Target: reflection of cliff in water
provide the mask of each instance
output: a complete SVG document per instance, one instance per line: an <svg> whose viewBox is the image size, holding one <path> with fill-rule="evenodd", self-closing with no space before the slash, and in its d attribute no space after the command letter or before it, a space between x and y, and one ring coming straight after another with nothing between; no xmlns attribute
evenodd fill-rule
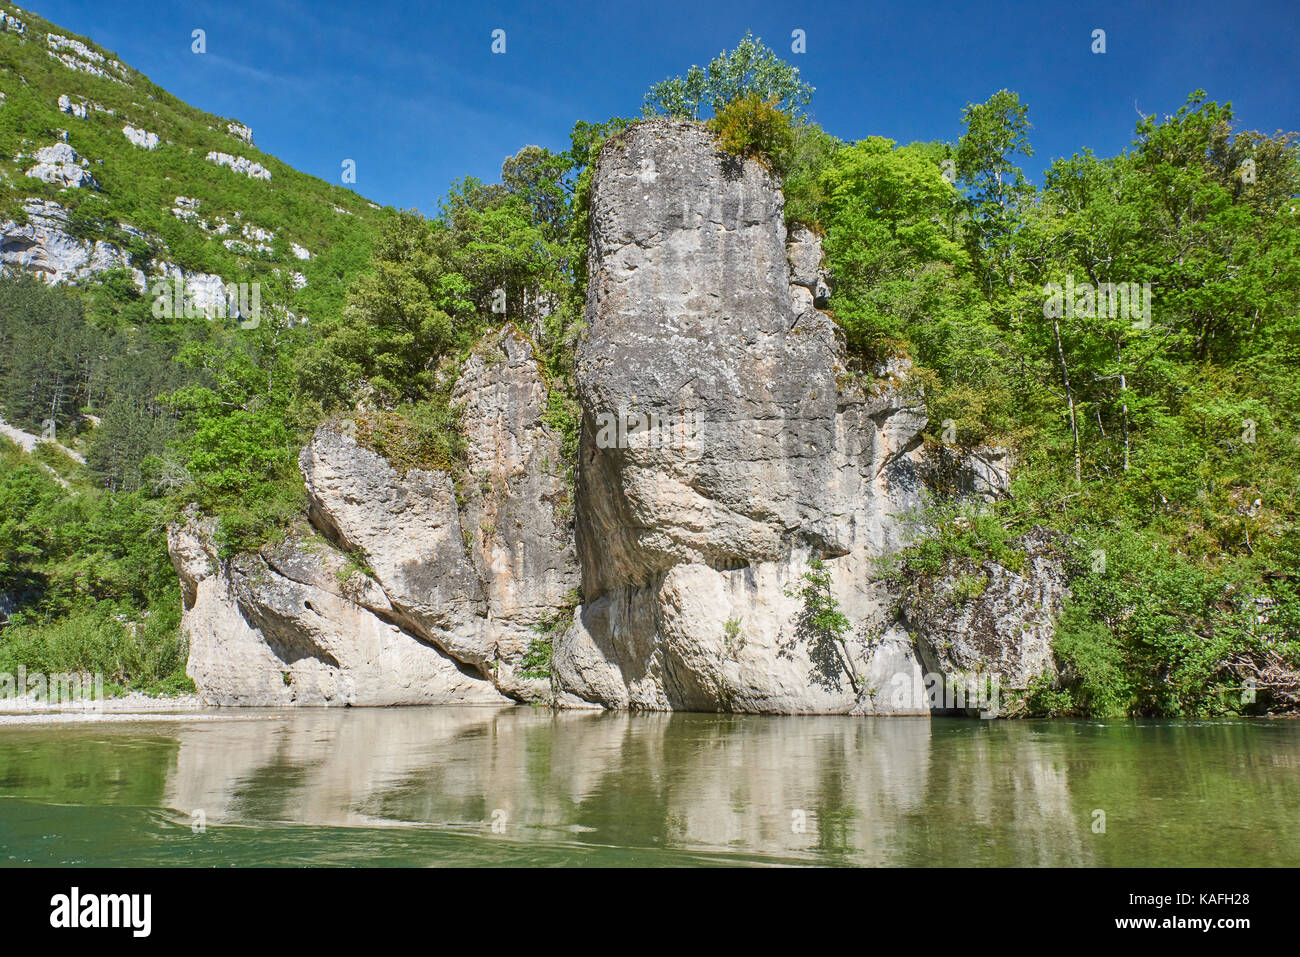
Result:
<svg viewBox="0 0 1300 957"><path fill-rule="evenodd" d="M925 785L926 814L942 813L948 818L947 826L937 828L932 820L900 822L899 831L907 843L900 855L910 863L963 866L1084 866L1096 863L1088 810L1076 804L1070 788L1072 782L1055 736L1035 734L1026 723L969 721L936 723L936 732L930 742L932 755ZM954 859L953 844L965 849L964 858ZM961 840L955 841L951 831L960 830Z"/></svg>
<svg viewBox="0 0 1300 957"><path fill-rule="evenodd" d="M974 722L937 723L938 739L929 719L857 720L834 717L777 718L680 714L563 713L517 708L443 708L378 711L301 711L259 719L184 725L167 791L167 804L186 814L202 809L209 824L277 822L343 826L425 824L490 832L495 812L504 812L505 835L515 840L586 840L606 846L723 851L836 863L950 863L954 839L1004 863L1087 863L1078 810L1071 807L1064 766L1030 735L980 735Z"/></svg>

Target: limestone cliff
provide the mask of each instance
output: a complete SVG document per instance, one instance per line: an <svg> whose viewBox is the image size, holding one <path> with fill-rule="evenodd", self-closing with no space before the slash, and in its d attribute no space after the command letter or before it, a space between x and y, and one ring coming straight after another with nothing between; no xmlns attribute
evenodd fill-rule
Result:
<svg viewBox="0 0 1300 957"><path fill-rule="evenodd" d="M539 622L563 607L579 579L565 505L560 439L543 420L547 390L529 341L509 326L492 336L466 364L456 387L472 448L468 470L460 474L414 469L403 475L381 456L357 442L353 422L322 425L299 458L308 495L311 529L295 529L285 543L225 562L218 562L210 528L196 517L170 531L171 553L181 579L185 605L182 627L191 642L189 671L205 701L222 704L380 704L527 700L549 697L549 681L520 677L518 665Z"/></svg>
<svg viewBox="0 0 1300 957"><path fill-rule="evenodd" d="M283 544L224 563L219 561L206 523L194 516L187 524L170 529L169 546L180 576L184 601L183 628L191 640L188 670L206 704L254 706L313 705L376 705L505 702L490 682L397 625L390 604L379 585L350 569L344 557L306 529L294 529Z"/></svg>
<svg viewBox="0 0 1300 957"><path fill-rule="evenodd" d="M780 187L760 163L723 155L708 130L689 122L657 121L640 124L602 153L594 175L586 338L580 345L577 381L584 417L579 466L577 537L583 573L584 604L556 653L560 686L575 698L611 707L797 712L894 711L869 693L889 675L920 671L907 636L885 627L887 598L871 562L901 544L902 517L921 504L914 460L925 418L914 399L892 382L860 384L847 372L832 320L815 308L821 256L810 233L788 249ZM786 595L817 555L829 561L833 592L854 626L846 663L799 635L800 599ZM598 424L611 418L630 426L603 443Z"/></svg>
<svg viewBox="0 0 1300 957"><path fill-rule="evenodd" d="M466 364L455 391L470 452L463 471L399 471L341 427L321 427L300 458L319 550L292 542L218 566L197 532L174 531L173 553L185 584L192 675L209 701L383 704L402 700L553 700L558 706L794 713L915 714L932 710L924 698L897 692L921 686L926 671L981 671L1020 686L1052 668L1049 633L1064 590L1061 568L1046 551L1017 572L990 576L986 595L963 611L942 586L894 594L881 576L880 561L903 547L939 473L970 472L963 489L986 498L1006 492L1003 458L937 465L921 442L927 416L900 360L866 375L849 370L836 323L822 310L832 287L815 233L786 234L781 186L759 161L728 156L698 123L653 119L635 125L605 146L594 168L585 336L579 344L575 381L583 419L571 520L559 439L543 421L548 392L527 338L510 328L492 335ZM818 561L849 628L839 642L810 626L801 590ZM520 661L542 624L569 612L578 585L582 602L554 642L551 682L520 678ZM976 649L963 642L975 617L990 618ZM342 588L336 565L356 578Z"/></svg>

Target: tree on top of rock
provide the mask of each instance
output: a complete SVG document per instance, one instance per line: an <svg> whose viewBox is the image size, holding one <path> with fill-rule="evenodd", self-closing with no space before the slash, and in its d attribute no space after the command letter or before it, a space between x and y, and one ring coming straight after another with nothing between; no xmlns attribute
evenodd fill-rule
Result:
<svg viewBox="0 0 1300 957"><path fill-rule="evenodd" d="M782 59L760 39L747 32L735 49L721 52L703 68L693 64L685 75L670 78L653 85L645 97L644 115L664 114L675 117L699 119L703 108L715 113L727 104L747 95L755 95L763 101L774 101L780 110L792 116L800 115L811 99L815 87L800 79L800 70Z"/></svg>

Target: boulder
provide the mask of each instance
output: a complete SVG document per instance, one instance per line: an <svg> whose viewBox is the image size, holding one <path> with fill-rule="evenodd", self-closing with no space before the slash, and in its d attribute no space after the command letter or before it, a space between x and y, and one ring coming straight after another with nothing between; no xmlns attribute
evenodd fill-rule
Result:
<svg viewBox="0 0 1300 957"><path fill-rule="evenodd" d="M96 187L97 183L85 168L86 161L70 146L65 141L37 150L33 157L37 163L26 170L24 175L67 188Z"/></svg>

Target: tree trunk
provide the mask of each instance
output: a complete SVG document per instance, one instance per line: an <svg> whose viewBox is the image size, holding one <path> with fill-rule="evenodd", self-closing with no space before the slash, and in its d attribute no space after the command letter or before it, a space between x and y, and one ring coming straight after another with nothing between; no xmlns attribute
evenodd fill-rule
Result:
<svg viewBox="0 0 1300 957"><path fill-rule="evenodd" d="M1066 394L1073 440L1075 484L1076 488L1081 486L1081 452L1079 435L1076 418L1076 406L1068 374L1068 370L1061 337L1059 320L1054 319L1053 323L1060 362L1062 367L1063 382Z"/></svg>

